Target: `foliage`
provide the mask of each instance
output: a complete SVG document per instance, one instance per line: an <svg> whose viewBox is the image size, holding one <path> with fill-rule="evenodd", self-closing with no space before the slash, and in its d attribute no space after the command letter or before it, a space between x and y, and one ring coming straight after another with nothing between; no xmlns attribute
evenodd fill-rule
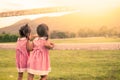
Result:
<svg viewBox="0 0 120 80"><path fill-rule="evenodd" d="M120 33L119 29L120 31L120 26L116 27L111 27L103 26L101 27L96 29L92 28L80 28L78 32L78 33L69 32L57 31L52 31L50 35L51 35L51 38L54 38L52 39L57 38L68 38L81 37L120 37Z"/></svg>
<svg viewBox="0 0 120 80"><path fill-rule="evenodd" d="M13 42L17 41L18 36L16 35L9 34L3 33L5 34L1 34L0 37L0 42Z"/></svg>
<svg viewBox="0 0 120 80"><path fill-rule="evenodd" d="M83 28L79 29L78 33L78 37L114 37L112 36L120 37L120 33L119 29L120 31L120 26L116 27L112 27L108 28L107 26L103 26L95 30L91 28L92 29L88 28Z"/></svg>
<svg viewBox="0 0 120 80"><path fill-rule="evenodd" d="M80 37L120 37L120 33L119 29L120 31L120 26L115 27L111 27L103 26L101 27L96 29L92 28L80 28L78 32L74 33L76 32L67 32L55 30L50 33L50 38L55 39L71 38ZM2 32L2 34L0 34L0 42L15 42L17 40L18 36L19 35L9 34L5 32Z"/></svg>
<svg viewBox="0 0 120 80"><path fill-rule="evenodd" d="M50 35L52 36L49 36L53 39L58 38L72 38L76 36L75 33L66 32L58 31L52 31Z"/></svg>
<svg viewBox="0 0 120 80"><path fill-rule="evenodd" d="M72 38L58 39L52 39L50 40L56 44L61 43L69 43L67 44L71 43L75 43L79 44L84 43L111 43L118 42L119 43L120 42L120 38L112 37L83 37L79 38Z"/></svg>

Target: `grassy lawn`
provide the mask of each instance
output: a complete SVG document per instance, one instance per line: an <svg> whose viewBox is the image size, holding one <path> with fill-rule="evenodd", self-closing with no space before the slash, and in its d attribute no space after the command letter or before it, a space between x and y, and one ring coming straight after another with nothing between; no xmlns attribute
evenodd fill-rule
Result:
<svg viewBox="0 0 120 80"><path fill-rule="evenodd" d="M73 38L59 39L51 39L51 41L53 41L55 43L100 43L113 42L120 42L120 38L112 38L98 37L88 37L86 38Z"/></svg>
<svg viewBox="0 0 120 80"><path fill-rule="evenodd" d="M100 51L96 51L88 50L90 51L84 50L52 50L54 51L50 51L50 55L51 61L52 72L50 73L49 74L48 80L120 80L120 51L118 50L114 50ZM0 52L0 80L17 80L17 72L15 64L15 51L13 50L7 50L1 49ZM27 80L27 73L25 73L24 78L23 80ZM39 76L35 76L35 80L38 80Z"/></svg>
<svg viewBox="0 0 120 80"><path fill-rule="evenodd" d="M84 38L71 38L57 39L50 39L52 42L57 43L103 43L116 42L120 42L120 38L112 38L98 37L88 37ZM6 42L8 44L15 44L15 42ZM0 44L4 44L5 42L1 42Z"/></svg>

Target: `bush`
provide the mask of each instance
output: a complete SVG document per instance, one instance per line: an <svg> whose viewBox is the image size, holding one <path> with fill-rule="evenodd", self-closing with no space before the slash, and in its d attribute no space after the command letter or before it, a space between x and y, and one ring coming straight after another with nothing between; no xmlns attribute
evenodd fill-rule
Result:
<svg viewBox="0 0 120 80"><path fill-rule="evenodd" d="M59 31L52 31L50 35L50 38L54 39L57 38L72 38L76 36L75 33L71 33Z"/></svg>
<svg viewBox="0 0 120 80"><path fill-rule="evenodd" d="M0 37L0 42L16 42L18 37L17 35L5 34L1 34Z"/></svg>
<svg viewBox="0 0 120 80"><path fill-rule="evenodd" d="M103 26L95 30L94 28L88 29L90 28L83 28L79 29L78 33L78 37L114 37L112 36L120 37L120 30L119 32L120 26L116 27L109 27Z"/></svg>

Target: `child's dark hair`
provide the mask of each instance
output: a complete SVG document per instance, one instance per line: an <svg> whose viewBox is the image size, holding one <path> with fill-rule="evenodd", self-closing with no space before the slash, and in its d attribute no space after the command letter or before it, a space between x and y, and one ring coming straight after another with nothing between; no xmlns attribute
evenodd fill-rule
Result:
<svg viewBox="0 0 120 80"><path fill-rule="evenodd" d="M47 37L47 39L46 39L47 41L49 36L48 33L49 29L47 25L43 23L39 25L38 24L37 31L38 36L43 37Z"/></svg>
<svg viewBox="0 0 120 80"><path fill-rule="evenodd" d="M20 37L26 37L27 39L29 32L30 34L31 30L29 26L28 25L27 23L26 25L22 26L19 30Z"/></svg>

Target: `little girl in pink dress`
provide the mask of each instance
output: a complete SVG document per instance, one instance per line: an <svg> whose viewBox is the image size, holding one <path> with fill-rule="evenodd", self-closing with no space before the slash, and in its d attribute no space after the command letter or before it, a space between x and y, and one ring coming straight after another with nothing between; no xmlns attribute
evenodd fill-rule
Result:
<svg viewBox="0 0 120 80"><path fill-rule="evenodd" d="M22 80L23 75L23 71L24 73L27 69L27 63L29 55L29 51L27 49L27 45L26 47L29 38L28 38L30 34L31 31L29 26L27 24L23 26L22 26L19 31L20 36L17 41L16 50L16 64L18 72L18 80Z"/></svg>
<svg viewBox="0 0 120 80"><path fill-rule="evenodd" d="M33 41L33 50L30 55L30 57L28 63L28 71L29 75L28 76L28 80L33 80L34 74L42 76L41 77L41 79L39 80L46 80L47 78L48 73L51 71L50 63L49 54L49 49L53 48L54 46L54 44L48 41L48 26L45 24L40 24L37 28L37 33L39 37L36 37Z"/></svg>

